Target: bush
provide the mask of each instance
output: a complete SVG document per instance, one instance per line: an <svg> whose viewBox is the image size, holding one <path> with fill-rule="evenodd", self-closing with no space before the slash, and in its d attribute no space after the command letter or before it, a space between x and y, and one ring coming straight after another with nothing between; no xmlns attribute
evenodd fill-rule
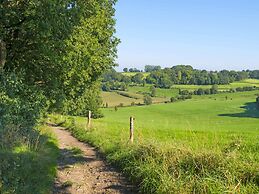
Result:
<svg viewBox="0 0 259 194"><path fill-rule="evenodd" d="M170 102L176 102L177 100L177 98L173 97L171 97L170 100Z"/></svg>
<svg viewBox="0 0 259 194"><path fill-rule="evenodd" d="M186 95L188 96L182 95L177 98L179 100L183 100L192 99L192 95Z"/></svg>
<svg viewBox="0 0 259 194"><path fill-rule="evenodd" d="M34 127L36 126L39 119L44 116L48 107L46 98L39 92L35 88L24 85L22 80L18 78L18 76L14 74L8 76L0 75L0 143L0 149L10 149L15 146L19 145L23 143L33 144L38 137L38 133L34 131Z"/></svg>
<svg viewBox="0 0 259 194"><path fill-rule="evenodd" d="M187 90L180 90L179 93L181 95L189 95L191 93Z"/></svg>
<svg viewBox="0 0 259 194"><path fill-rule="evenodd" d="M152 104L152 99L149 95L145 95L144 98L144 103L145 105L149 105Z"/></svg>
<svg viewBox="0 0 259 194"><path fill-rule="evenodd" d="M137 95L126 92L121 91L117 91L117 95L118 94L122 96L129 97L127 98L139 99L139 96Z"/></svg>
<svg viewBox="0 0 259 194"><path fill-rule="evenodd" d="M50 193L50 189L54 181L56 161L58 154L58 149L53 142L53 138L50 143L49 136L41 134L37 129L42 117L45 116L48 106L48 102L41 92L37 91L35 87L31 86L25 85L18 75L13 74L9 75L4 75L0 74L0 193Z"/></svg>
<svg viewBox="0 0 259 194"><path fill-rule="evenodd" d="M75 99L68 99L64 100L64 104L62 109L62 113L74 116L85 116L87 115L89 110L91 110L93 118L98 118L103 117L103 115L99 109L102 103L102 100L99 94L100 94L100 91L95 88L99 88L99 86L97 85L93 85L93 86L87 89L82 93L80 97L78 97Z"/></svg>

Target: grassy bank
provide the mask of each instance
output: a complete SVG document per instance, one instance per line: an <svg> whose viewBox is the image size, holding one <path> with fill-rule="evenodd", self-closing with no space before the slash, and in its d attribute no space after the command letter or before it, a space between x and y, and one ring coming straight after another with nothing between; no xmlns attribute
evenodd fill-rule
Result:
<svg viewBox="0 0 259 194"><path fill-rule="evenodd" d="M24 193L29 194L40 193L44 194L47 193L51 193L52 188L56 172L56 163L58 155L58 149L56 145L56 140L52 136L50 132L48 127L42 126L39 131L35 131L35 135L34 141L24 141L21 144L11 148L0 149L0 193Z"/></svg>
<svg viewBox="0 0 259 194"><path fill-rule="evenodd" d="M66 120L65 125L70 128L73 134L82 141L87 141L99 148L107 157L109 161L119 166L122 171L128 175L128 177L140 186L140 190L144 193L259 193L259 112L255 107L255 98L257 91L252 92L245 92L228 94L228 99L225 98L225 94L197 97L191 100L169 104L164 104L148 106L120 108L117 112L112 109L107 109L103 110L105 116L104 118L93 121L93 129L86 131L85 129L86 119L81 117L64 117L57 115L52 116L53 121L58 122ZM128 139L129 135L128 126L128 119L132 114L135 118L135 141L133 145L129 144Z"/></svg>

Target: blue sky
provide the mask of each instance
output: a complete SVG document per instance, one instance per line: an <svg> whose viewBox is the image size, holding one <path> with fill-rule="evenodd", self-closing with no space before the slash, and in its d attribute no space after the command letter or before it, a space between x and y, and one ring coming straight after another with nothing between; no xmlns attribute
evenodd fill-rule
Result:
<svg viewBox="0 0 259 194"><path fill-rule="evenodd" d="M120 65L117 69L121 70L125 67L136 67L141 69L146 65L161 65L162 67L171 66L179 64L189 64L196 68L212 70L231 69L237 70L246 69L259 69L259 0L119 0L116 6L117 36L121 39L121 43L118 48L118 57L117 61Z"/></svg>

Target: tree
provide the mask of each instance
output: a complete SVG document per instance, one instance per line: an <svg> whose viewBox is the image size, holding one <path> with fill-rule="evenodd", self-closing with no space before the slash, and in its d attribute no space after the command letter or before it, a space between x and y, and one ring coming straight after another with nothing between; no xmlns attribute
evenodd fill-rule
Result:
<svg viewBox="0 0 259 194"><path fill-rule="evenodd" d="M182 72L180 71L179 70L177 74L178 80L178 82L181 83L182 77Z"/></svg>
<svg viewBox="0 0 259 194"><path fill-rule="evenodd" d="M138 73L134 75L134 77L133 75L131 79L132 81L132 82L136 83L141 84L143 80L143 76L144 77L142 73Z"/></svg>
<svg viewBox="0 0 259 194"><path fill-rule="evenodd" d="M218 92L218 86L217 85L213 85L210 90L211 90L210 93L213 94L217 94Z"/></svg>
<svg viewBox="0 0 259 194"><path fill-rule="evenodd" d="M144 98L144 103L145 105L149 105L152 104L152 99L149 95L145 95Z"/></svg>
<svg viewBox="0 0 259 194"><path fill-rule="evenodd" d="M129 68L129 72L142 72L136 68Z"/></svg>
<svg viewBox="0 0 259 194"><path fill-rule="evenodd" d="M123 72L128 72L128 68L123 68Z"/></svg>
<svg viewBox="0 0 259 194"><path fill-rule="evenodd" d="M1 10L0 15L0 48L1 68L5 74L15 73L23 78L23 84L34 87L41 92L48 98L52 110L65 110L72 114L79 114L80 110L89 110L90 103L84 103L85 101L89 102L98 98L98 79L104 70L108 69L115 65L116 47L119 41L114 35L115 31L114 6L116 0L85 1L79 0L74 4L67 0L62 1L44 1L33 0L29 1L3 1L0 6ZM92 91L96 96L86 94ZM91 106L92 109L99 106Z"/></svg>
<svg viewBox="0 0 259 194"><path fill-rule="evenodd" d="M145 69L145 72L149 72L161 70L161 66L160 66L146 65L144 69Z"/></svg>
<svg viewBox="0 0 259 194"><path fill-rule="evenodd" d="M111 86L109 82L105 82L107 83L103 83L102 86L102 91L107 91L107 92L111 91Z"/></svg>
<svg viewBox="0 0 259 194"><path fill-rule="evenodd" d="M205 91L201 88L200 87L197 91L197 95L204 95L205 93Z"/></svg>
<svg viewBox="0 0 259 194"><path fill-rule="evenodd" d="M155 97L156 95L156 88L153 86L151 86L150 89L151 97Z"/></svg>

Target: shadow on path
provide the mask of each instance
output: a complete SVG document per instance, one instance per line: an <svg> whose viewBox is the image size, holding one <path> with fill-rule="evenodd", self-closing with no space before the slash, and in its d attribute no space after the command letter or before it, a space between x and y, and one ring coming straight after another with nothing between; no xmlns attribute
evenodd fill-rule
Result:
<svg viewBox="0 0 259 194"><path fill-rule="evenodd" d="M116 169L106 163L103 159L95 149L95 148L83 143L72 137L70 133L58 127L53 127L54 131L58 137L60 154L58 161L58 176L55 182L53 192L54 194L79 193L85 194L90 193L137 193L135 187L127 182L126 178L122 176Z"/></svg>

